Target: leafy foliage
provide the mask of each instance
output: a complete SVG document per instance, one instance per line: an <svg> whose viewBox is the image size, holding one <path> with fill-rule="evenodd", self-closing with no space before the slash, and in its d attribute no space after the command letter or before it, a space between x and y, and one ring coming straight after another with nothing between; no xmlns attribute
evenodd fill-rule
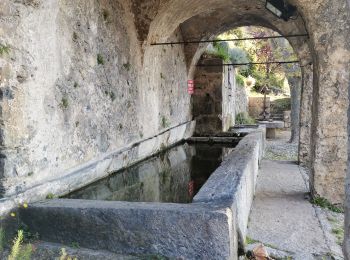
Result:
<svg viewBox="0 0 350 260"><path fill-rule="evenodd" d="M6 240L5 231L2 226L1 228L0 226L0 253L3 252L5 245Z"/></svg>
<svg viewBox="0 0 350 260"><path fill-rule="evenodd" d="M97 57L97 61L98 65L104 65L105 63L103 56L100 54L98 54Z"/></svg>
<svg viewBox="0 0 350 260"><path fill-rule="evenodd" d="M65 248L62 248L61 250L61 254L59 260L77 260L77 259L75 256L74 258L68 255Z"/></svg>
<svg viewBox="0 0 350 260"><path fill-rule="evenodd" d="M231 62L231 56L230 56L228 44L225 42L217 42L213 44L213 49L208 51L208 53L212 55L222 59L225 62Z"/></svg>
<svg viewBox="0 0 350 260"><path fill-rule="evenodd" d="M52 193L49 193L46 195L46 199L54 199L55 197L56 196Z"/></svg>
<svg viewBox="0 0 350 260"><path fill-rule="evenodd" d="M162 116L161 120L161 124L162 128L166 128L170 127L170 123L168 119L164 116Z"/></svg>
<svg viewBox="0 0 350 260"><path fill-rule="evenodd" d="M283 98L281 99L277 99L272 102L274 112L275 111L282 111L291 110L291 99L289 98Z"/></svg>
<svg viewBox="0 0 350 260"><path fill-rule="evenodd" d="M227 53L230 59L233 63L266 62L292 60L296 60L297 58L292 48L286 39L270 39L268 40L246 41L241 41L231 42L227 45L226 41L216 45L218 55L224 59L227 59ZM284 84L285 78L297 75L300 75L300 68L298 64L249 64L251 65L237 67L237 73L246 78L250 76L257 80L254 89L258 93L264 86L268 86L275 94L284 93ZM277 35L274 31L260 27L242 27L237 29L231 30L219 36L219 39L235 39L249 37L260 37L272 35ZM228 48L226 52L224 47Z"/></svg>
<svg viewBox="0 0 350 260"><path fill-rule="evenodd" d="M0 44L0 56L5 55L3 54L8 54L10 51L10 47L6 45Z"/></svg>
<svg viewBox="0 0 350 260"><path fill-rule="evenodd" d="M236 115L236 124L239 125L249 125L254 124L256 123L255 119L254 119L247 114L248 113L243 112Z"/></svg>
<svg viewBox="0 0 350 260"><path fill-rule="evenodd" d="M11 253L8 258L8 260L30 260L33 251L32 246L31 244L23 245L24 235L23 230L19 230L17 236L13 241L13 244L11 249Z"/></svg>
<svg viewBox="0 0 350 260"><path fill-rule="evenodd" d="M326 199L322 197L316 197L311 200L311 203L316 205L322 208L325 208L337 213L344 213L344 210L331 203Z"/></svg>
<svg viewBox="0 0 350 260"><path fill-rule="evenodd" d="M245 85L245 81L246 79L243 75L239 74L237 74L236 77L236 82L237 82L239 86L243 86Z"/></svg>

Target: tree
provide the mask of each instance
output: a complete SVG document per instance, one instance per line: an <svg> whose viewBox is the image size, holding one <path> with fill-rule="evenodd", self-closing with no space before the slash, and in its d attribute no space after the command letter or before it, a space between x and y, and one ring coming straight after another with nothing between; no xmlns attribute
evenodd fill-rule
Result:
<svg viewBox="0 0 350 260"><path fill-rule="evenodd" d="M287 79L289 84L291 96L291 137L290 142L297 141L299 136L300 107L301 91L301 72L299 64L263 64L261 65L252 65L240 68L239 73L246 77L250 75L256 79L256 83L255 90L259 92L262 87L267 86L276 93L280 93L283 92L284 80ZM280 38L274 39L250 41L240 41L235 43L234 47L238 48L247 53L247 59L252 62L268 62L277 61L296 60L297 58L292 48L287 39ZM222 37L229 38L258 37L262 37L274 35L279 35L271 30L259 27L244 27L229 31ZM241 53L236 51L237 58L242 58Z"/></svg>

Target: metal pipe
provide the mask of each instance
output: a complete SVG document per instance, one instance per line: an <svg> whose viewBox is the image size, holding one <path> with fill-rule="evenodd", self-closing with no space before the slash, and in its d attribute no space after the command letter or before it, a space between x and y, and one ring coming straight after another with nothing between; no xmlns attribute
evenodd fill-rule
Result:
<svg viewBox="0 0 350 260"><path fill-rule="evenodd" d="M282 38L286 38L305 37L309 37L309 35L307 34L297 34L293 35L286 35L272 36L268 36L245 38L234 39L220 40L221 39L213 40L204 40L186 41L172 42L154 43L150 44L151 46L168 45L187 44L207 43L223 42L238 41L260 40L264 40Z"/></svg>
<svg viewBox="0 0 350 260"><path fill-rule="evenodd" d="M221 64L197 64L198 67L211 67L228 66L239 66L256 65L273 64L284 64L299 63L298 59L293 61L280 61L262 62L255 62L243 63L239 63Z"/></svg>

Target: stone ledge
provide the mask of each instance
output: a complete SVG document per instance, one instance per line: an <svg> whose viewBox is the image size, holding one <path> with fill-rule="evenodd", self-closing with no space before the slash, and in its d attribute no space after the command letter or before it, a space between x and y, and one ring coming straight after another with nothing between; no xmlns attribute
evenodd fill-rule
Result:
<svg viewBox="0 0 350 260"><path fill-rule="evenodd" d="M32 232L39 232L42 240L65 244L79 243L82 247L99 250L105 250L121 254L157 254L169 257L178 257L186 259L233 259L234 249L232 242L232 215L229 209L216 209L203 205L188 205L157 203L138 203L98 201L76 200L65 200L61 199L37 203L29 208L21 210L21 218L29 227Z"/></svg>
<svg viewBox="0 0 350 260"><path fill-rule="evenodd" d="M192 136L194 131L195 121L190 121L165 130L157 135L128 145L118 150L102 156L94 160L70 170L62 177L44 182L29 189L19 194L11 194L0 200L0 216L8 213L11 209L24 202L33 202L45 199L48 193L54 194L57 196L61 196L92 183L109 175L109 174L134 164L151 156L163 149L174 144Z"/></svg>
<svg viewBox="0 0 350 260"><path fill-rule="evenodd" d="M282 121L271 121L273 122L267 121L259 121L258 123L262 125L265 125L267 129L283 129L284 127L284 122Z"/></svg>
<svg viewBox="0 0 350 260"><path fill-rule="evenodd" d="M243 246L246 235L249 215L253 200L257 179L259 167L259 163L263 157L265 145L265 128L263 127L253 131L245 137L242 140L234 149L222 164L211 176L194 198L194 203L208 203L230 208L237 215L233 219L237 222L232 225L236 225L239 236L239 243Z"/></svg>

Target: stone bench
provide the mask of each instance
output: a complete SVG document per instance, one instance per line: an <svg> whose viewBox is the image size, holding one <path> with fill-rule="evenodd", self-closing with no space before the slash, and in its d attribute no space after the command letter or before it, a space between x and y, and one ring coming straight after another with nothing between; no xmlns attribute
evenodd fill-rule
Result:
<svg viewBox="0 0 350 260"><path fill-rule="evenodd" d="M276 138L276 129L283 129L284 127L284 122L282 121L259 121L260 126L261 125L265 125L266 127L266 138L272 139Z"/></svg>

